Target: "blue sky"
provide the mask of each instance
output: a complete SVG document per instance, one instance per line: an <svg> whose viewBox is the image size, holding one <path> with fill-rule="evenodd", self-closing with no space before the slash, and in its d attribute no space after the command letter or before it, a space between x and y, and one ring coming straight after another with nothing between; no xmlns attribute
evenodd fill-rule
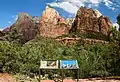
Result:
<svg viewBox="0 0 120 82"><path fill-rule="evenodd" d="M30 15L35 16L41 16L43 10L45 9L46 5L49 5L55 8L62 16L66 18L69 17L75 17L75 15L77 11L80 6L84 6L95 9L98 9L103 15L108 16L109 16L112 22L115 23L116 23L116 17L120 12L119 0L4 0L0 0L0 29L3 29L10 25L14 23L16 19L18 13L23 12L29 13ZM118 2L116 3L114 3L114 1Z"/></svg>
<svg viewBox="0 0 120 82"><path fill-rule="evenodd" d="M67 65L68 63L68 65L77 64L76 60L61 60L61 64Z"/></svg>

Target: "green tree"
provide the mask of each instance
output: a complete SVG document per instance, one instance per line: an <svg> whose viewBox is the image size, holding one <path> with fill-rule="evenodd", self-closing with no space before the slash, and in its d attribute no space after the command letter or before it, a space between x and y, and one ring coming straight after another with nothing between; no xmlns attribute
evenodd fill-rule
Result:
<svg viewBox="0 0 120 82"><path fill-rule="evenodd" d="M10 72L14 73L19 72L19 67L20 69L19 62L20 57L18 51L19 53L20 49L19 45L15 45L17 44L13 45L15 44L10 43L7 41L0 41L0 62L1 70L5 72Z"/></svg>
<svg viewBox="0 0 120 82"><path fill-rule="evenodd" d="M22 44L21 37L23 36L19 33L18 33L16 28L12 28L12 30L5 35L6 40L12 43L18 44Z"/></svg>
<svg viewBox="0 0 120 82"><path fill-rule="evenodd" d="M119 32L120 30L120 13L117 17L117 22L119 26Z"/></svg>

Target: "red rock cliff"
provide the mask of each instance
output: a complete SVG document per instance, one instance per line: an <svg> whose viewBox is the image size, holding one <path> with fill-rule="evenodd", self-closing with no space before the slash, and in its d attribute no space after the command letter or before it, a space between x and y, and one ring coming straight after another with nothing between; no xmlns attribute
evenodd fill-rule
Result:
<svg viewBox="0 0 120 82"><path fill-rule="evenodd" d="M107 36L109 30L112 25L112 24L109 18L107 17L102 16L102 14L97 10L88 9L84 7L81 7L78 11L74 22L72 27L70 31L70 32L74 32L86 34L89 33L95 33L93 34L97 33L101 33L103 35Z"/></svg>
<svg viewBox="0 0 120 82"><path fill-rule="evenodd" d="M46 37L51 37L56 38L54 37L60 36L66 33L68 33L69 29L68 31L69 28L65 21L65 19L59 15L59 14L56 10L52 8L47 6L45 11L43 11L42 17L41 17L39 25L39 31L41 36Z"/></svg>
<svg viewBox="0 0 120 82"><path fill-rule="evenodd" d="M36 25L37 21L39 24L39 19L36 19L36 17L33 17L29 15L26 13L20 13L18 16L18 18L16 22L11 26L4 30L2 31L7 34L8 33L16 29L17 34L20 34L21 35L21 39L23 43L33 39L36 37L37 33L37 23Z"/></svg>

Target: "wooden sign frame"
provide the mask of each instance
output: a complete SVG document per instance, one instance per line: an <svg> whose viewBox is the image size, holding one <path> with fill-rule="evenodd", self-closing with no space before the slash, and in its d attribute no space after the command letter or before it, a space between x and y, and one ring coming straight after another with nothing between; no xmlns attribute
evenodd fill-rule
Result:
<svg viewBox="0 0 120 82"><path fill-rule="evenodd" d="M42 65L41 67L41 62L40 62L39 75L39 82L41 82L41 71L42 69L47 70L60 70L62 78L62 82L63 82L64 78L63 73L64 75L64 70L77 70L77 82L79 82L79 68L77 60L60 60L60 63L59 62L58 60L43 60L46 61L57 61L58 66L57 64L58 68L46 68L45 66L45 69ZM61 68L61 64L62 62L61 61L69 61L67 62L72 61L73 61L77 64L75 68ZM42 60L41 59L41 61L42 61ZM60 68L59 66L60 65Z"/></svg>

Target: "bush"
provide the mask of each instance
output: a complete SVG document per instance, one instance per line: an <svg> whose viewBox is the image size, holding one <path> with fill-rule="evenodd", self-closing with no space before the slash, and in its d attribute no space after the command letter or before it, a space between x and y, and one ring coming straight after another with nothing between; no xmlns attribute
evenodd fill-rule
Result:
<svg viewBox="0 0 120 82"><path fill-rule="evenodd" d="M43 38L45 39L36 39L28 42L22 46L21 46L18 44L13 44L9 42L5 41L0 41L0 61L1 69L6 72L19 73L31 76L32 78L34 75L38 75L39 71L39 68L40 60L62 60L66 59L67 60L71 59L78 60L79 65L80 69L80 76L81 78L90 77L96 77L100 76L100 77L112 75L120 75L119 70L120 70L118 64L119 66L119 56L115 53L117 53L116 49L119 47L116 45L109 45L111 44L105 45L99 44L91 45L84 43L80 42L75 45L71 46L65 46L60 44L54 40L52 39L47 39ZM53 73L60 75L61 75L59 70L47 72L45 69L42 74L47 73L50 75L49 78L53 79ZM76 72L72 71L64 71L64 74L66 74L66 77L71 76L75 78L76 78Z"/></svg>

